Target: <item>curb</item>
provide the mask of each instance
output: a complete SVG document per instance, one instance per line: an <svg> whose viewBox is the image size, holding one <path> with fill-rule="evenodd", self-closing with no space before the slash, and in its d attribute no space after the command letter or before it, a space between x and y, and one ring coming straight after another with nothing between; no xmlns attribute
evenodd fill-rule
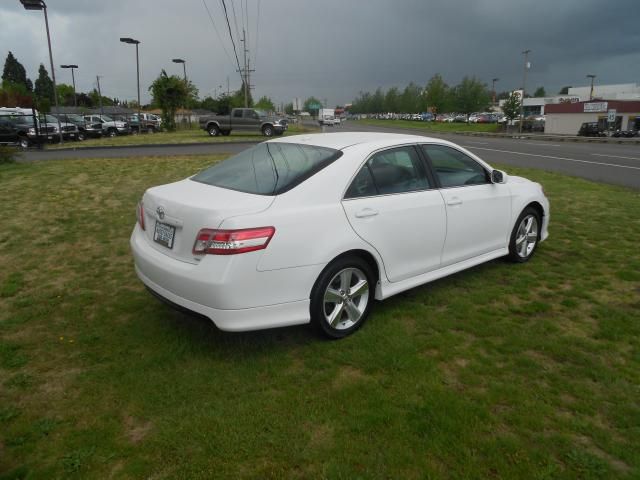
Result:
<svg viewBox="0 0 640 480"><path fill-rule="evenodd" d="M260 143L265 140L240 140L238 141L214 142L173 143L143 144L122 145L102 146L74 147L53 148L46 148L42 150L30 150L34 152L40 151L45 152L83 151L108 150L120 149L166 147L182 147L199 146L237 144L249 144Z"/></svg>

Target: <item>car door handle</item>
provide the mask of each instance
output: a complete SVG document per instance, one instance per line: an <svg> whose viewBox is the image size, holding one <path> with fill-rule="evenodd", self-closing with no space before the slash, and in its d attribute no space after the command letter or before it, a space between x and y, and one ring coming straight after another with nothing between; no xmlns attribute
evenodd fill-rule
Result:
<svg viewBox="0 0 640 480"><path fill-rule="evenodd" d="M378 215L379 212L370 208L365 208L355 214L355 217L360 218L365 218L374 216Z"/></svg>
<svg viewBox="0 0 640 480"><path fill-rule="evenodd" d="M461 199L458 197L452 197L447 201L447 205L451 206L460 205L463 203Z"/></svg>

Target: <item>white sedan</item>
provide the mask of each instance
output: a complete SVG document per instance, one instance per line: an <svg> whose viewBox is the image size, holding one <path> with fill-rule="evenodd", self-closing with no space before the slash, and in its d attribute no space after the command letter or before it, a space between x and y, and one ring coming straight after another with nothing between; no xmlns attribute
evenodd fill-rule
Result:
<svg viewBox="0 0 640 480"><path fill-rule="evenodd" d="M549 203L540 184L496 170L469 151L445 140L412 135L351 132L292 136L261 143L182 181L147 189L137 209L138 220L130 240L138 276L151 292L169 303L209 317L221 330L240 331L312 323L323 333L335 339L350 334L364 323L375 300L382 300L403 291L505 255L516 262L528 261L548 234Z"/></svg>

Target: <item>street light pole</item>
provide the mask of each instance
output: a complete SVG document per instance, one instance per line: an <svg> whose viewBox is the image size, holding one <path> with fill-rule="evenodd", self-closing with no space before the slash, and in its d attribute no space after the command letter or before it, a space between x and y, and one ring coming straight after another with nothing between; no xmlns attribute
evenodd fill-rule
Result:
<svg viewBox="0 0 640 480"><path fill-rule="evenodd" d="M54 101L56 109L56 113L59 114L59 108L57 90L51 44L49 27L48 23L47 6L43 0L20 0L23 6L27 10L43 10L44 13L46 30L48 43L48 47L54 94ZM58 123L58 130L60 137L60 143L63 144L63 138L61 124L59 118L56 116ZM46 122L46 116L45 118L45 124Z"/></svg>
<svg viewBox="0 0 640 480"><path fill-rule="evenodd" d="M528 54L532 51L528 49L522 52L524 56L523 80L522 91L522 95L520 109L519 133L522 133L522 129L524 121L524 103L526 84L526 75L528 67Z"/></svg>
<svg viewBox="0 0 640 480"><path fill-rule="evenodd" d="M593 74L589 74L585 76L591 79L591 84L589 100L591 101L593 99L594 85L594 80L596 77L597 76Z"/></svg>
<svg viewBox="0 0 640 480"><path fill-rule="evenodd" d="M71 69L74 94L74 107L77 107L77 102L76 89L74 71L79 66L77 65L60 65L61 68L66 69Z"/></svg>
<svg viewBox="0 0 640 480"><path fill-rule="evenodd" d="M129 44L134 44L136 48L136 63L137 85L137 100L138 106L137 110L138 116L138 133L142 132L141 128L142 124L140 113L141 104L140 103L140 84L139 61L139 54L138 47L141 42L132 38L128 37L119 38L121 42Z"/></svg>
<svg viewBox="0 0 640 480"><path fill-rule="evenodd" d="M495 84L498 80L499 82L499 78L493 78L492 81L492 89L493 102L494 107L496 103L496 95Z"/></svg>

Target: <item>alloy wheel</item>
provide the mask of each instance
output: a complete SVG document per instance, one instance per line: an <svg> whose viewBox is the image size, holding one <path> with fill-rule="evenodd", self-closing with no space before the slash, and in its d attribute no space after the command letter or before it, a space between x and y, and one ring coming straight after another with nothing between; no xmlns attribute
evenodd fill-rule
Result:
<svg viewBox="0 0 640 480"><path fill-rule="evenodd" d="M527 258L533 252L538 240L538 219L533 215L531 214L524 217L520 223L516 234L515 245L517 254L521 258Z"/></svg>
<svg viewBox="0 0 640 480"><path fill-rule="evenodd" d="M349 267L340 271L331 279L324 293L323 310L325 320L329 326L337 330L344 330L350 328L359 322L363 315L367 307L369 300L369 285L366 274L358 268Z"/></svg>

